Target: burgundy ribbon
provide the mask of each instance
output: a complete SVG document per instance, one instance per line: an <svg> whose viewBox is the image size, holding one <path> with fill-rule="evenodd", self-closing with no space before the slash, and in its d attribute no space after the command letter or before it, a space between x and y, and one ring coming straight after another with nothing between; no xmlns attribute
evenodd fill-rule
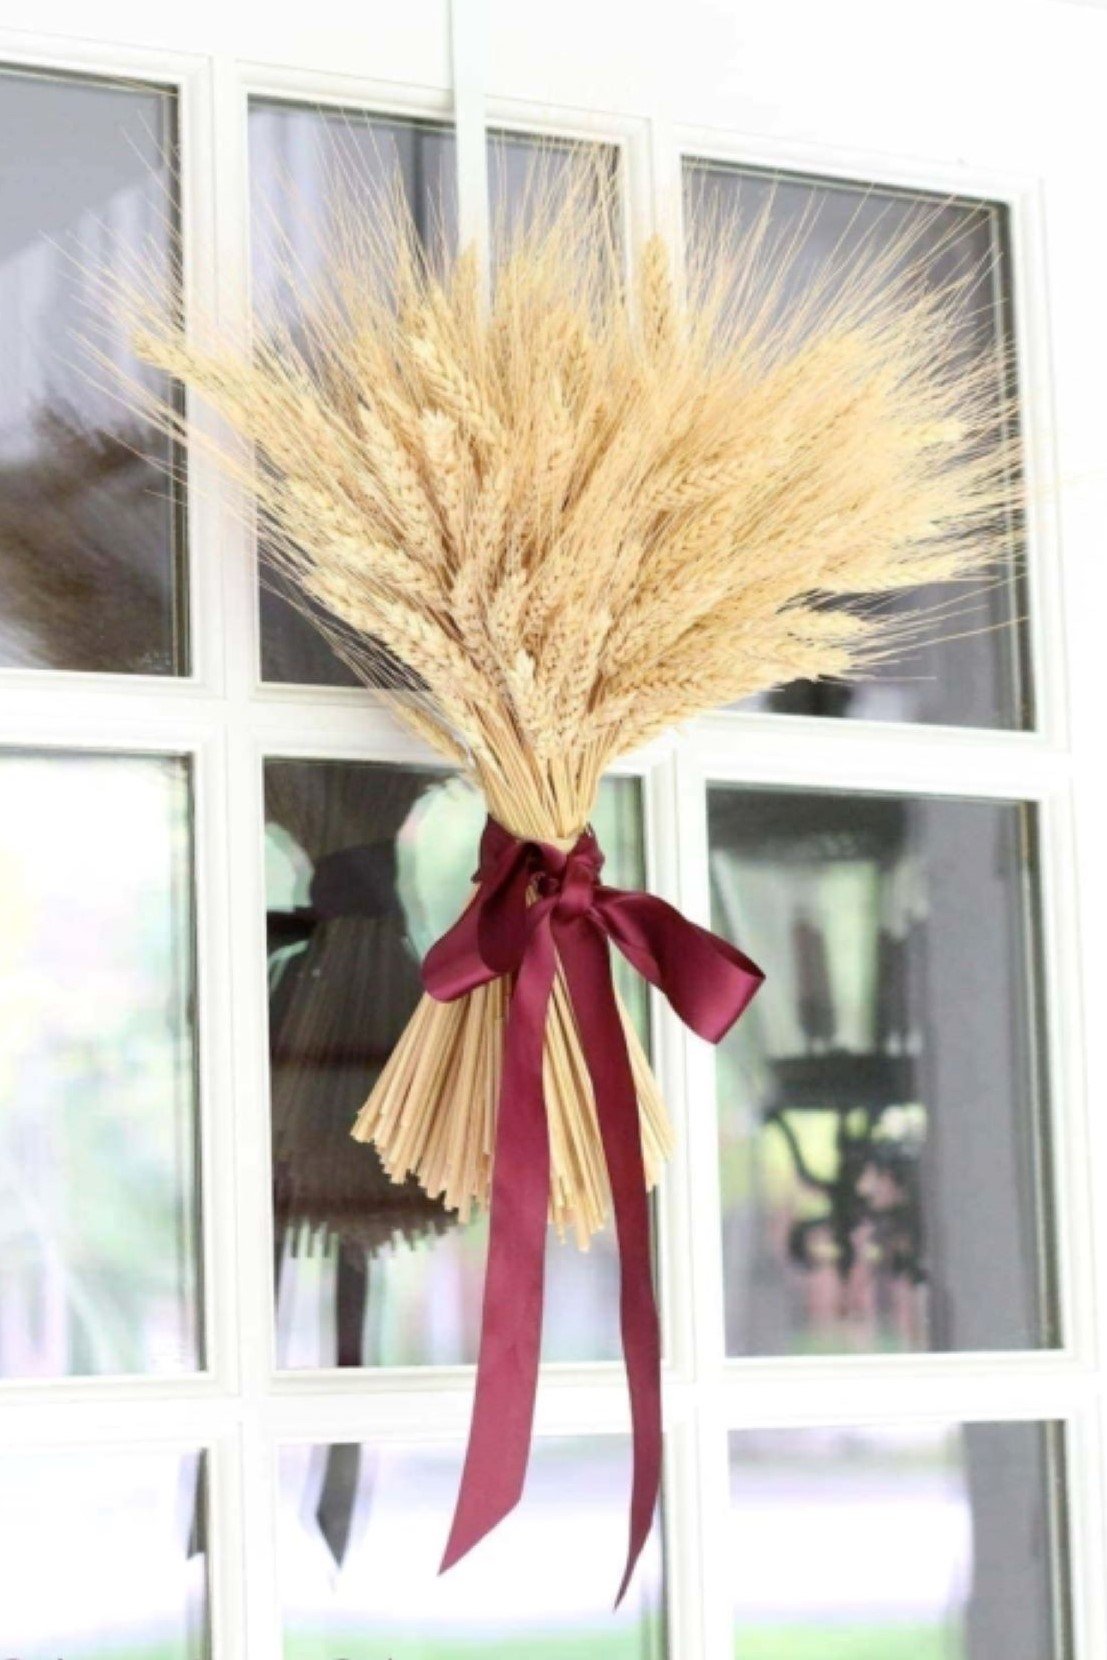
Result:
<svg viewBox="0 0 1107 1660"><path fill-rule="evenodd" d="M460 1491L441 1571L450 1568L507 1515L521 1497L529 1455L540 1355L550 1158L542 1073L546 1016L558 963L562 967L593 1089L612 1198L620 1260L620 1319L632 1415L633 1471L628 1557L616 1604L622 1599L650 1529L660 1485L662 1446L659 1325L652 1283L649 1216L636 1089L613 984L608 940L651 983L663 991L679 1017L703 1038L718 1043L752 999L764 976L745 955L650 894L608 888L598 881L604 858L593 833L586 830L568 852L546 843L520 840L490 818L482 836L476 894L461 918L430 950L423 964L423 985L436 999L449 1002L507 973L515 976L505 1029L503 1069L495 1138L488 1257L473 1415Z"/></svg>

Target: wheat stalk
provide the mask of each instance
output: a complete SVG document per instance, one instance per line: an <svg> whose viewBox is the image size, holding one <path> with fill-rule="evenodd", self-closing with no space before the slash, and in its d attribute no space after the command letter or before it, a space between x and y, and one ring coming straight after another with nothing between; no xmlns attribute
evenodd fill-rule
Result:
<svg viewBox="0 0 1107 1660"><path fill-rule="evenodd" d="M645 244L628 285L610 233L610 185L582 162L560 200L532 192L527 212L500 231L487 299L472 251L432 267L396 192L373 214L344 214L323 284L303 294L296 326L261 326L252 351L171 322L164 307L131 303L138 354L212 403L257 456L256 467L226 451L265 519L267 552L368 683L390 689L398 714L474 777L495 817L518 835L570 842L590 818L599 781L610 761L692 714L792 679L859 674L903 639L870 603L874 595L970 575L992 558L1011 500L1013 460L994 399L996 360L968 357L958 322L965 284L928 288L900 247L870 252L845 286L824 272L797 306L781 311L789 254L760 227L743 237L722 228L690 263L682 293L661 239ZM413 1171L463 1211L487 1195L503 988L459 1008L423 1004L354 1131L374 1139L397 1178ZM583 1237L602 1219L606 1198L594 1113L563 988L552 1012L547 1073L554 1155L551 1213ZM652 1172L669 1133L647 1068L637 1066Z"/></svg>

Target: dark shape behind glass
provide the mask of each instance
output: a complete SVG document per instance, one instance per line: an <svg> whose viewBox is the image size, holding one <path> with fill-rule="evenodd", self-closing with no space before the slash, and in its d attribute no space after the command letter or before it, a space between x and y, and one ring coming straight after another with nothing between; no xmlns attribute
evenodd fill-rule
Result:
<svg viewBox="0 0 1107 1660"><path fill-rule="evenodd" d="M271 765L267 774L267 811L313 863L307 903L268 912L275 1213L278 1227L278 1270L284 1246L326 1250L336 1244L340 1263L353 1259L362 1275L365 1250L372 1253L396 1237L415 1238L447 1227L450 1215L414 1181L396 1185L385 1175L375 1149L358 1147L349 1136L353 1119L375 1083L421 992L418 961L408 944L397 886L395 839L415 803L436 780L433 772L338 763L321 766L292 763ZM360 1364L360 1321L352 1359L343 1353L350 1345L340 1332L338 1364ZM365 841L367 790L371 790L373 841Z"/></svg>
<svg viewBox="0 0 1107 1660"><path fill-rule="evenodd" d="M269 100L254 100L250 107L252 288L258 313L294 324L301 297L321 275L336 216L347 210L371 212L382 186L397 172L426 247L453 246L457 223L455 142L452 129L432 124L369 116L357 111L328 111ZM263 568L260 602L263 679L274 682L356 686L362 682Z"/></svg>
<svg viewBox="0 0 1107 1660"><path fill-rule="evenodd" d="M709 796L714 922L764 965L767 984L747 1017L719 1054L728 1348L733 1354L771 1354L810 1350L973 1350L1046 1346L1057 1341L1048 1237L1049 1175L1041 1105L1042 1012L1039 1001L1036 875L1032 810L1013 803L713 788Z"/></svg>
<svg viewBox="0 0 1107 1660"><path fill-rule="evenodd" d="M393 1184L373 1147L356 1145L349 1134L354 1115L371 1091L420 994L418 963L408 944L397 883L395 839L415 802L436 779L431 772L332 764L324 768L292 764L269 769L266 809L313 862L307 903L268 912L276 1294L279 1303L285 1253L331 1253L335 1263L335 1365L360 1367L373 1259L383 1247L441 1232L457 1220L413 1180ZM331 1446L318 1503L319 1526L339 1565L348 1545L360 1450L356 1445ZM370 779L373 804L373 841L362 841Z"/></svg>
<svg viewBox="0 0 1107 1660"><path fill-rule="evenodd" d="M475 792L436 771L369 764L271 760L266 766L274 1177L277 1247L278 1362L284 1367L460 1363L475 1359L487 1219L477 1215L465 1226L414 1183L389 1182L372 1147L351 1140L350 1127L420 996L419 957L457 915L469 890L484 811ZM586 1254L551 1237L545 1358L590 1361L618 1356L616 1268L611 1231L606 1230ZM636 783L621 778L604 784L596 823L616 885L642 885L641 805ZM644 1033L645 1001L640 980L620 976L621 990Z"/></svg>
<svg viewBox="0 0 1107 1660"><path fill-rule="evenodd" d="M5 366L0 391L0 667L167 674L187 671L187 616L181 491L171 478L181 459L165 436L123 415L96 353L164 399L165 378L137 363L97 290L97 269L118 279L140 262L147 282L171 292L176 234L175 107L171 93L148 87L3 72L0 78L0 350Z"/></svg>
<svg viewBox="0 0 1107 1660"><path fill-rule="evenodd" d="M779 301L782 311L830 266L843 272L837 288L849 281L850 262L898 245L905 233L914 239L898 266L917 266L920 283L939 285L958 280L966 283L961 304L965 350L995 359L995 401L1004 429L1014 438L1019 428L1018 394L1012 365L1011 273L1005 209L999 205L689 160L685 170L685 216L691 243L721 227L747 229L766 222L770 241L795 239ZM917 609L927 613L919 641L853 684L798 682L748 700L742 707L824 717L899 720L1005 729L1032 727L1034 715L1026 626L1027 593L1022 566L1021 526L1014 522L996 529L1002 555L993 574L982 581L923 589L890 604L894 614L910 617Z"/></svg>

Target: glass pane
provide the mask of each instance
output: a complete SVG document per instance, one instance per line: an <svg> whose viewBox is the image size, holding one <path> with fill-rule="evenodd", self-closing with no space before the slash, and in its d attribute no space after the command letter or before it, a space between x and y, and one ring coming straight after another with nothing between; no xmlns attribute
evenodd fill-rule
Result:
<svg viewBox="0 0 1107 1660"><path fill-rule="evenodd" d="M252 238L252 279L254 302L261 315L294 321L298 308L296 289L307 290L321 271L337 217L352 205L368 208L397 171L426 242L455 243L457 234L456 153L453 129L424 123L261 100L251 102L249 120ZM265 578L261 595L262 676L268 681L351 686L360 684L315 628Z"/></svg>
<svg viewBox="0 0 1107 1660"><path fill-rule="evenodd" d="M1064 1562L1062 1440L1057 1426L1023 1423L743 1431L730 1438L731 1529L734 1653L738 1660L999 1660L1060 1660L1066 1653L1066 1599L1058 1584Z"/></svg>
<svg viewBox="0 0 1107 1660"><path fill-rule="evenodd" d="M458 915L469 892L484 815L479 798L457 781L434 771L352 763L269 761L266 768L269 961L278 1343L281 1366L454 1364L475 1361L488 1233L484 1217L465 1225L412 1181L400 1186L389 1181L372 1146L352 1141L349 1129L420 997L419 962L424 952ZM619 1357L617 1262L610 1227L584 1252L550 1234L544 1356L549 1360L593 1360ZM633 779L606 782L595 819L610 882L640 887L644 876L639 788ZM309 905L312 874L321 859L351 847L372 850L372 893L351 894L351 915L318 919ZM646 1002L641 981L627 973L619 982L629 1006L644 1026Z"/></svg>
<svg viewBox="0 0 1107 1660"><path fill-rule="evenodd" d="M490 218L492 226L505 231L513 226L529 194L540 202L550 198L556 199L558 191L567 189L571 167L579 165L580 142L560 142L554 138L493 130L488 138L488 171ZM620 152L616 146L596 144L589 146L599 174L616 180L619 172ZM621 228L617 223L611 227L616 242L621 241Z"/></svg>
<svg viewBox="0 0 1107 1660"><path fill-rule="evenodd" d="M621 1608L611 1613L625 1541L629 1446L619 1437L536 1441L523 1503L500 1528L444 1576L437 1577L457 1490L463 1452L459 1445L286 1446L280 1458L280 1539L286 1660L519 1660L663 1660L666 1650L660 1529L656 1524Z"/></svg>
<svg viewBox="0 0 1107 1660"><path fill-rule="evenodd" d="M767 218L770 238L795 247L781 303L831 263L842 272L838 287L849 281L850 262L897 241L910 226L914 239L906 261L917 268L920 282L967 281L960 303L966 349L994 357L995 397L1009 431L1018 430L1017 392L1008 356L1012 347L1011 268L1005 208L993 203L970 201L696 161L685 165L685 212L692 239L720 223L751 227ZM813 715L1016 729L1034 724L1026 627L1027 594L1021 573L1018 528L1011 525L1004 557L993 576L974 584L931 588L896 601L892 608L921 606L932 611L932 637L852 686L801 682L748 701L743 707Z"/></svg>
<svg viewBox="0 0 1107 1660"><path fill-rule="evenodd" d="M0 1455L0 1558L4 1566L2 1653L24 1660L205 1660L208 1655L206 1479L203 1455L156 1450L77 1451Z"/></svg>
<svg viewBox="0 0 1107 1660"><path fill-rule="evenodd" d="M717 786L708 794L714 925L742 944L767 972L766 986L720 1051L719 1086L728 1349L733 1355L826 1351L1014 1349L1056 1342L1050 1285L1040 1074L1043 1033L1037 988L1036 871L1033 809L1009 802L757 790Z"/></svg>
<svg viewBox="0 0 1107 1660"><path fill-rule="evenodd" d="M0 667L168 674L188 671L181 502L167 475L172 447L166 438L124 409L97 354L164 400L166 380L133 358L122 326L110 318L99 286L104 275L125 281L141 268L144 287L171 294L176 230L176 111L171 92L150 87L2 71L0 80L0 360Z"/></svg>
<svg viewBox="0 0 1107 1660"><path fill-rule="evenodd" d="M5 919L0 955L0 1377L190 1371L200 1363L192 935L190 789L188 765L179 759L11 753L0 757L0 913Z"/></svg>

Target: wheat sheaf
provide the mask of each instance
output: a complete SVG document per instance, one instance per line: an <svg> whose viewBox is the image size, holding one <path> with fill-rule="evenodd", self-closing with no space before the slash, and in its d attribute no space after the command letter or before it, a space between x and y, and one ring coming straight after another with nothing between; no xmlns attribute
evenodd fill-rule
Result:
<svg viewBox="0 0 1107 1660"><path fill-rule="evenodd" d="M995 361L965 347L965 283L928 284L907 233L853 255L848 284L830 266L793 297L789 246L773 241L767 218L741 233L721 223L679 262L656 236L626 260L613 226L612 186L585 158L498 227L487 268L472 249L430 259L398 194L339 217L322 276L299 294L295 323L259 322L249 350L202 325L166 322L164 308L135 305L129 322L139 354L214 407L244 445L220 447L262 520L265 555L362 679L385 690L399 716L474 780L498 821L518 835L569 843L589 820L600 778L612 760L694 714L792 680L857 675L900 647L913 625L882 596L980 573L995 557L1012 505L1013 456L997 410ZM424 1001L356 1125L398 1180L411 1172L464 1214L488 1193L506 987L499 983L449 1006ZM607 1213L607 1186L591 1094L563 985L550 1015L546 1073L553 1159L551 1215L585 1242ZM668 1122L640 1046L632 1041L649 1177L653 1180L668 1147Z"/></svg>

